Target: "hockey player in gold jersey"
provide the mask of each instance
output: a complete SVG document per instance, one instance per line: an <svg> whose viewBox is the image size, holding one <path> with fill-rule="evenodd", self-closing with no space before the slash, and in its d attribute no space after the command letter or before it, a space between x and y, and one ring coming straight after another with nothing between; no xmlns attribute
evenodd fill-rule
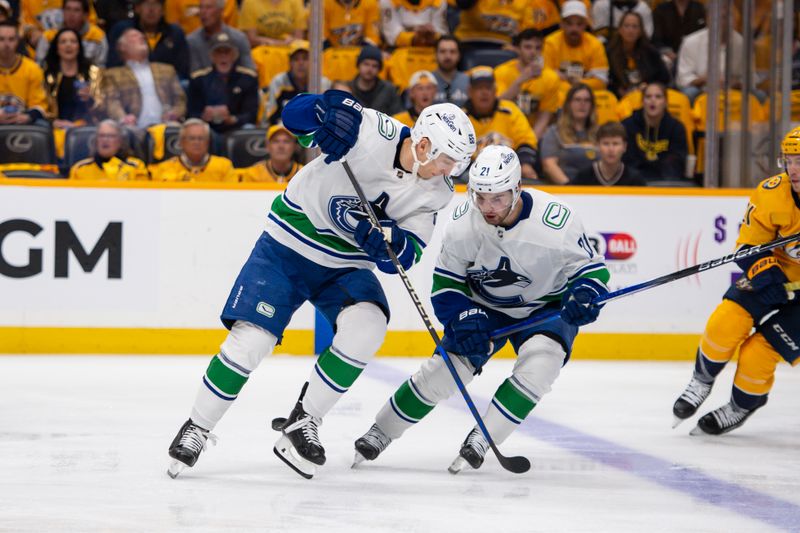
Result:
<svg viewBox="0 0 800 533"><path fill-rule="evenodd" d="M785 283L800 280L800 243L795 242L778 249L751 256L736 262L744 271L743 276L728 289L721 304L715 310L708 321L698 349L692 379L673 407L676 425L693 414L708 396L715 379L738 348L739 356L730 402L700 418L692 434L720 435L741 426L750 415L765 404L773 384L776 366L782 359L794 366L800 363L800 306L797 299L790 300ZM784 137L781 146L784 172L761 182L752 195L745 212L737 242L737 249L750 247L800 232L800 128L795 128Z"/></svg>

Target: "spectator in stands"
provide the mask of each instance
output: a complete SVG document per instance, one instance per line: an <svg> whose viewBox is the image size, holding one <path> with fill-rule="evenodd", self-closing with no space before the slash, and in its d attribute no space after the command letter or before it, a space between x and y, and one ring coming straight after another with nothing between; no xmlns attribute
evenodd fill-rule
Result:
<svg viewBox="0 0 800 533"><path fill-rule="evenodd" d="M133 20L135 16L134 8L136 0L94 0L94 6L98 19L98 24L108 33L118 22L126 20Z"/></svg>
<svg viewBox="0 0 800 533"><path fill-rule="evenodd" d="M565 102L556 123L549 127L541 143L540 149L544 174L551 183L562 185L567 184L577 176L580 171L589 168L596 156L596 134L598 128L594 96L589 86L580 83L575 85L568 91Z"/></svg>
<svg viewBox="0 0 800 533"><path fill-rule="evenodd" d="M118 39L118 52L125 66L109 68L102 74L99 92L98 110L106 116L129 126L145 128L153 124L182 120L186 112L186 97L173 67L167 64L148 61L149 48L144 36L138 29L128 28Z"/></svg>
<svg viewBox="0 0 800 533"><path fill-rule="evenodd" d="M19 21L23 30L23 38L34 51L44 31L50 29L57 29L62 25L63 21L62 3L58 0L21 0L19 7Z"/></svg>
<svg viewBox="0 0 800 533"><path fill-rule="evenodd" d="M95 103L95 95L99 82L100 70L87 59L82 50L82 42L78 33L74 29L62 28L56 34L45 58L44 65L44 74L45 88L47 92L50 116L54 119L53 126L58 129L65 130L75 126L84 125L92 121L91 111Z"/></svg>
<svg viewBox="0 0 800 533"><path fill-rule="evenodd" d="M643 108L636 111L622 122L626 130L629 141L623 160L625 164L637 170L646 181L669 180L681 180L684 176L688 151L686 132L682 123L671 116L667 110L666 88L662 84L655 82L647 85L643 91Z"/></svg>
<svg viewBox="0 0 800 533"><path fill-rule="evenodd" d="M380 15L378 0L323 0L324 10L324 47L358 46L371 45L381 46L380 29Z"/></svg>
<svg viewBox="0 0 800 533"><path fill-rule="evenodd" d="M408 92L411 105L404 111L395 115L393 117L409 127L413 127L420 113L427 107L433 103L436 94L437 84L433 74L429 71L422 70L414 73L410 79Z"/></svg>
<svg viewBox="0 0 800 533"><path fill-rule="evenodd" d="M97 128L95 139L94 156L78 161L70 170L69 179L90 180L111 180L116 181L149 180L150 176L144 162L134 157L128 156L121 127L116 121L108 119L102 121Z"/></svg>
<svg viewBox="0 0 800 533"><path fill-rule="evenodd" d="M523 29L533 25L532 16L533 12L529 0L510 0L499 2L495 0L456 0L456 4L460 10L460 21L455 30L455 34L462 44L462 50L466 53L473 49L500 48L506 45L510 45L513 36Z"/></svg>
<svg viewBox="0 0 800 533"><path fill-rule="evenodd" d="M14 19L13 9L7 0L0 0L0 21L13 21Z"/></svg>
<svg viewBox="0 0 800 533"><path fill-rule="evenodd" d="M650 82L659 82L666 85L670 83L671 78L658 50L651 44L642 30L642 19L638 12L630 11L622 16L618 30L611 38L607 48L607 52L609 63L609 89L620 99L631 91L640 90L643 85Z"/></svg>
<svg viewBox="0 0 800 533"><path fill-rule="evenodd" d="M297 139L283 125L277 124L269 128L266 135L267 149L269 156L266 160L258 163L244 170L241 176L241 182L265 182L286 183L304 166L293 159L298 147Z"/></svg>
<svg viewBox="0 0 800 533"><path fill-rule="evenodd" d="M402 101L395 86L388 82L377 77L383 66L383 58L381 50L375 47L367 45L362 48L357 60L358 75L349 83L351 93L366 107L372 108L389 115L397 114L403 110Z"/></svg>
<svg viewBox="0 0 800 533"><path fill-rule="evenodd" d="M679 50L676 83L677 87L693 101L698 95L706 90L708 70L709 28L703 28L685 37ZM744 44L742 35L736 31L731 36L732 50L728 51L726 45L728 34L728 24L720 24L720 46L717 65L721 70L725 68L726 62L726 55L729 51L733 55L731 63L732 67L732 88L741 88L744 58ZM725 2L720 2L721 21L727 20L727 7Z"/></svg>
<svg viewBox="0 0 800 533"><path fill-rule="evenodd" d="M478 151L487 145L500 144L512 147L517 153L520 160L523 180L537 180L536 167L538 163L537 138L526 118L512 101L497 99L493 70L488 67L476 67L470 71L469 98L464 108L474 127L478 143Z"/></svg>
<svg viewBox="0 0 800 533"><path fill-rule="evenodd" d="M165 5L165 18L167 22L179 25L186 36L201 27L201 16L200 14L202 9L200 0L168 0ZM238 5L237 0L219 0L216 2L219 6L221 19L230 27L237 27L238 23Z"/></svg>
<svg viewBox="0 0 800 533"><path fill-rule="evenodd" d="M304 39L307 26L307 15L302 0L242 0L239 27L247 36L252 47L261 46L287 45L296 39Z"/></svg>
<svg viewBox="0 0 800 533"><path fill-rule="evenodd" d="M677 55L684 37L705 27L705 7L702 2L691 0L666 0L657 5L653 11L654 31L652 41L670 63L671 71L677 60Z"/></svg>
<svg viewBox="0 0 800 533"><path fill-rule="evenodd" d="M449 102L461 107L466 103L468 97L467 93L469 86L469 76L464 72L457 69L461 59L460 44L456 38L450 35L446 35L439 38L436 43L436 54L437 68L433 73L436 78L438 86L435 102L440 103Z"/></svg>
<svg viewBox="0 0 800 533"><path fill-rule="evenodd" d="M608 81L608 63L604 47L596 37L587 31L589 23L587 11L585 4L579 0L569 0L563 4L561 13L562 17L561 30L550 35L545 39L544 52L545 66L556 70L564 83L564 90L567 86L582 83L593 89L604 89Z"/></svg>
<svg viewBox="0 0 800 533"><path fill-rule="evenodd" d="M47 101L43 83L43 72L35 62L17 53L19 38L16 24L7 21L0 23L0 124L29 124L35 122L46 124L44 118L47 108Z"/></svg>
<svg viewBox="0 0 800 533"><path fill-rule="evenodd" d="M237 65L238 49L226 33L218 33L211 39L210 48L212 66L193 73L188 92L188 117L200 118L209 123L215 132L222 133L247 125L253 125L256 120L258 108L258 82L257 73L253 70Z"/></svg>
<svg viewBox="0 0 800 533"><path fill-rule="evenodd" d="M200 119L193 118L188 120L181 126L180 137L181 154L156 165L151 166L150 172L154 181L170 181L237 182L238 178L233 168L231 161L226 158L209 154L210 136L210 128L208 124Z"/></svg>
<svg viewBox="0 0 800 533"><path fill-rule="evenodd" d="M609 42L621 25L623 15L630 12L638 14L641 18L644 32L648 38L652 37L654 30L652 11L648 2L641 0L595 0L592 6L592 12L591 16L593 33L605 42Z"/></svg>
<svg viewBox="0 0 800 533"><path fill-rule="evenodd" d="M119 23L110 31L109 42L110 47L107 64L110 67L120 66L125 62L120 56L116 44L117 40L130 28L138 29L146 38L146 43L149 48L149 61L153 63L163 63L172 65L181 81L189 78L190 53L184 33L179 26L167 23L163 16L163 7L164 0L136 0L135 11L136 17L132 20L126 20Z"/></svg>
<svg viewBox="0 0 800 533"><path fill-rule="evenodd" d="M546 36L558 30L561 19L560 12L560 6L558 1L548 0L529 0L532 8L532 24L530 28L540 30Z"/></svg>
<svg viewBox="0 0 800 533"><path fill-rule="evenodd" d="M560 105L558 96L560 81L558 74L554 70L545 67L542 55L544 36L540 31L533 29L526 29L515 36L513 42L518 54L518 59L511 60L496 67L494 71L499 98L514 101L527 118L538 138L542 138L554 114Z"/></svg>
<svg viewBox="0 0 800 533"><path fill-rule="evenodd" d="M597 131L597 139L598 159L589 167L581 169L575 178L570 183L571 185L612 186L642 186L647 185L636 170L624 164L622 158L627 148L627 135L624 126L618 122L609 122L599 127Z"/></svg>
<svg viewBox="0 0 800 533"><path fill-rule="evenodd" d="M89 0L63 0L63 23L61 27L71 29L78 33L82 42L83 54L94 64L101 67L105 65L108 52L108 45L104 31L88 21L89 13ZM45 31L36 48L36 59L38 63L42 64L50 47L52 41L59 29L55 28Z"/></svg>
<svg viewBox="0 0 800 533"><path fill-rule="evenodd" d="M223 8L226 4L224 0L199 0L199 20L202 26L187 36L187 43L190 51L191 61L191 72L211 66L209 43L214 36L224 32L239 51L239 65L252 69L256 68L252 58L250 46L247 36L237 29L228 25L223 22Z"/></svg>
<svg viewBox="0 0 800 533"><path fill-rule="evenodd" d="M280 122L284 105L295 96L301 93L309 91L309 79L310 75L309 62L309 42L305 40L294 40L290 46L289 51L289 70L278 75L273 78L267 91L262 124L276 124ZM321 93L330 88L330 81L323 77L321 81Z"/></svg>
<svg viewBox="0 0 800 533"><path fill-rule="evenodd" d="M448 33L446 20L447 0L380 0L380 10L382 14L382 32L387 46L394 47L421 46L433 47L440 37Z"/></svg>

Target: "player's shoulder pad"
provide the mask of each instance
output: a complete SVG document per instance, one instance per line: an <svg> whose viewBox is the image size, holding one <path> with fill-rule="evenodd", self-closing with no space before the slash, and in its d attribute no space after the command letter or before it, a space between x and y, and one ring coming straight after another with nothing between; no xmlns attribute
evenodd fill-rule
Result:
<svg viewBox="0 0 800 533"><path fill-rule="evenodd" d="M403 123L388 115L379 111L369 108L364 108L362 112L364 121L374 122L377 134L382 138L388 141L395 141L399 136L403 128L408 128Z"/></svg>
<svg viewBox="0 0 800 533"><path fill-rule="evenodd" d="M254 77L258 78L258 74L256 70L244 66L238 65L237 64L235 71L239 73L245 74Z"/></svg>
<svg viewBox="0 0 800 533"><path fill-rule="evenodd" d="M770 190L779 188L782 182L787 181L783 179L784 174L779 174L766 179L765 179L760 183L758 187L765 190Z"/></svg>
<svg viewBox="0 0 800 533"><path fill-rule="evenodd" d="M453 210L451 217L453 221L460 219L465 216L470 210L472 203L470 200L467 200L462 203L456 206Z"/></svg>
<svg viewBox="0 0 800 533"><path fill-rule="evenodd" d="M568 227L575 218L573 208L555 196L545 192L536 190L528 190L532 197L533 201L533 207L530 217L537 220L541 225L552 230L559 231Z"/></svg>
<svg viewBox="0 0 800 533"><path fill-rule="evenodd" d="M203 68L193 71L190 75L190 79L195 79L206 75L210 73L213 69L213 67L205 67L207 68Z"/></svg>

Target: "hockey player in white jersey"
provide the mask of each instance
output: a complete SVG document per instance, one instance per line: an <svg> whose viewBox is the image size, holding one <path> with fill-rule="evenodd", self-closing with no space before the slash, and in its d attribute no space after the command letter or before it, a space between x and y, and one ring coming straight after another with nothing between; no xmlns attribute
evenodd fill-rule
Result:
<svg viewBox="0 0 800 533"><path fill-rule="evenodd" d="M265 229L233 286L221 318L230 332L206 371L189 418L170 445L170 476L175 477L185 466L194 466L213 429L243 388L250 374L281 340L292 314L308 300L334 325L333 344L319 356L293 410L286 419L275 419L273 427L282 433L273 452L300 475L310 479L327 458L317 432L324 416L352 385L383 342L389 317L389 305L372 268L388 273L397 273L385 247L388 242L406 269L416 263L432 233L438 211L448 204L454 191L450 176L464 171L475 149L475 133L466 115L453 104L437 104L424 110L412 130L382 113L362 107L349 93L329 90L322 95L302 94L288 102L282 114L283 124L307 146L317 144L323 153L298 173L272 205ZM384 228L373 228L339 159L345 156Z"/></svg>
<svg viewBox="0 0 800 533"><path fill-rule="evenodd" d="M445 327L442 343L464 383L468 384L490 358L509 340L518 356L511 375L500 385L482 419L494 441L499 445L514 431L551 387L568 358L579 327L596 320L600 309L591 300L608 292L609 273L602 257L595 253L585 235L582 224L571 208L553 196L537 190L520 191L520 163L513 149L491 145L480 152L469 174L469 200L455 209L449 222L434 272L432 302L437 318ZM355 466L365 459L373 460L394 440L429 413L437 404L458 390L440 354L428 359L389 399L377 414L375 423L355 444ZM489 445L477 425L468 434L449 470L455 475L467 465L479 469ZM560 318L491 342L490 335L493 330L515 324L540 309L560 308Z"/></svg>

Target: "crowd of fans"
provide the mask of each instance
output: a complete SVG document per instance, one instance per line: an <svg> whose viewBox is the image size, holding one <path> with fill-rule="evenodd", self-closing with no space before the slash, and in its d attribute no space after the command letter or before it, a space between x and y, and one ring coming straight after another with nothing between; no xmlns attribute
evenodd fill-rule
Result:
<svg viewBox="0 0 800 533"><path fill-rule="evenodd" d="M412 126L422 108L445 100L464 107L475 128L479 145L504 144L515 148L527 183L616 185L641 185L657 182L694 183L704 124L708 39L704 1L684 0L323 0L324 39L321 89L336 88L351 92L360 102ZM303 155L289 132L280 126L281 109L290 98L309 89L308 6L301 0L0 0L0 124L31 124L52 128L56 154L63 162L66 139L73 128L96 126L93 155L64 170L71 179L132 179L170 181L287 181L298 171ZM263 128L268 159L248 168L236 168L225 156L225 135L247 128ZM179 154L159 162L152 152L164 153L164 128L179 124ZM736 32L731 41L736 89L742 86L742 35ZM758 2L753 24L756 36L769 18L768 2ZM130 138L148 149L136 155L125 148ZM763 81L755 72L753 90Z"/></svg>

